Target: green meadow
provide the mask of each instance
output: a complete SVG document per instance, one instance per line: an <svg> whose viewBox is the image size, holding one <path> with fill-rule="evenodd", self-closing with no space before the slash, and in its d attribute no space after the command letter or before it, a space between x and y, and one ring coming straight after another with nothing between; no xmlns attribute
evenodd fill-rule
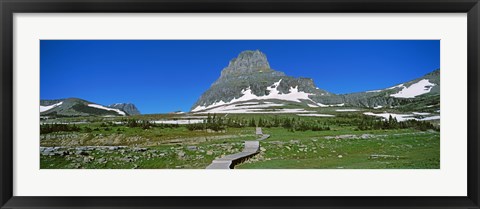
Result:
<svg viewBox="0 0 480 209"><path fill-rule="evenodd" d="M215 159L242 151L244 141L259 139L255 132L255 127L261 127L264 134L269 134L270 138L260 141L260 152L244 162L235 166L235 169L415 169L440 169L440 135L438 121L398 121L394 119L386 120L353 112L324 112L336 117L300 116L296 114L215 114L203 115L169 114L147 115L119 117L96 117L52 118L41 121L40 152L40 168L45 169L203 169Z"/></svg>

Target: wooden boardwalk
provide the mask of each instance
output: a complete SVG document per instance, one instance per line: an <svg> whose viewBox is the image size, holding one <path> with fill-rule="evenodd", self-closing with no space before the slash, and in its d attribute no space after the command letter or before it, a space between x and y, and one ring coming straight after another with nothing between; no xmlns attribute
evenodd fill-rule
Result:
<svg viewBox="0 0 480 209"><path fill-rule="evenodd" d="M244 144L244 148L242 152L229 155L225 156L222 158L211 161L213 162L205 169L233 169L235 165L239 164L245 161L251 157L259 153L260 151L260 145L259 141L267 138L271 136L269 135L263 134L262 129L260 128L256 128L256 133L257 135L261 135L261 137L255 141L245 141Z"/></svg>
<svg viewBox="0 0 480 209"><path fill-rule="evenodd" d="M261 141L270 137L271 136L267 134L263 134L261 127L257 127L256 130L256 135L260 135L262 136L258 139L256 140Z"/></svg>
<svg viewBox="0 0 480 209"><path fill-rule="evenodd" d="M263 135L262 128L260 127L256 127L256 135Z"/></svg>

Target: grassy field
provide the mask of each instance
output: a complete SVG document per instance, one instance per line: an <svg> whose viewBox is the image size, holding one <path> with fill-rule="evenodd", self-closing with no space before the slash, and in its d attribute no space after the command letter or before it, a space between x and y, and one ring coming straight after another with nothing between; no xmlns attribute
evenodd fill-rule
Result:
<svg viewBox="0 0 480 209"><path fill-rule="evenodd" d="M262 141L263 152L253 158L245 163L238 166L236 168L314 168L334 168L357 169L384 168L439 168L440 158L440 152L439 133L432 131L423 132L409 129L403 130L359 131L330 131L318 132L308 131L300 134L286 131L281 129L276 128L274 129L266 129L265 132L273 136L266 141Z"/></svg>
<svg viewBox="0 0 480 209"><path fill-rule="evenodd" d="M378 169L383 168L406 169L438 169L440 165L440 135L438 129L434 128L416 127L417 124L386 124L373 117L366 117L359 113L337 113L332 117L302 117L292 114L274 115L270 114L232 115L218 115L217 120L210 123L215 131L204 127L200 131L186 125L170 125L150 123L147 121L164 120L183 120L188 116L168 115L146 115L131 117L106 118L96 117L60 118L42 121L40 141L41 147L40 168L45 169L71 168L102 169L126 169L191 168L202 169L209 165L214 159L241 151L245 140L256 140L255 127L251 126L252 120L258 125L262 123L263 132L272 136L260 143L262 152L234 168L239 169L287 169L313 169L317 168L338 169ZM131 124L132 120L145 122L140 124ZM196 115L187 117L193 118L206 117ZM65 129L55 130L59 127ZM67 124L62 126L57 124Z"/></svg>

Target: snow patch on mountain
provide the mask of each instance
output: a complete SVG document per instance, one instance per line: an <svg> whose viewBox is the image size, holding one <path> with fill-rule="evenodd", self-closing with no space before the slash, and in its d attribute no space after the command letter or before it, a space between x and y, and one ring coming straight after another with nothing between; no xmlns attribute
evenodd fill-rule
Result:
<svg viewBox="0 0 480 209"><path fill-rule="evenodd" d="M420 119L418 120L422 121L435 120L440 120L440 116L438 115L436 116L432 116Z"/></svg>
<svg viewBox="0 0 480 209"><path fill-rule="evenodd" d="M340 112L355 112L360 110L354 109L338 109L335 111Z"/></svg>
<svg viewBox="0 0 480 209"><path fill-rule="evenodd" d="M242 105L252 105L259 104L259 102L244 102L246 103L242 103Z"/></svg>
<svg viewBox="0 0 480 209"><path fill-rule="evenodd" d="M232 99L231 101L225 102L221 100L212 104L208 106L201 105L194 108L191 112L196 112L212 108L234 103L247 101L254 100L266 100L273 99L289 101L297 102L301 102L301 100L306 100L313 101L308 97L315 94L303 92L298 90L298 86L290 87L289 93L283 94L278 91L278 87L283 79L280 79L279 81L272 84L271 86L267 87L268 95L260 96L254 95L249 87L241 91L242 95L241 97Z"/></svg>
<svg viewBox="0 0 480 209"><path fill-rule="evenodd" d="M89 107L98 108L96 109L101 109L109 111L114 111L121 115L125 116L126 114L126 113L120 110L112 108L105 107L101 105L95 104L88 104Z"/></svg>
<svg viewBox="0 0 480 209"><path fill-rule="evenodd" d="M302 116L317 117L335 117L334 115L324 114L297 114L298 116Z"/></svg>
<svg viewBox="0 0 480 209"><path fill-rule="evenodd" d="M269 103L267 104L253 104L249 102L245 103L239 103L228 105L224 105L219 107L215 107L210 109L203 112L201 113L245 113L263 111L268 110L267 108L284 106L284 104ZM277 110L271 109L275 111Z"/></svg>
<svg viewBox="0 0 480 209"><path fill-rule="evenodd" d="M320 103L315 103L320 107L341 107L345 105L344 103L338 104L327 105Z"/></svg>
<svg viewBox="0 0 480 209"><path fill-rule="evenodd" d="M413 114L417 115L426 116L424 115L429 115L432 113L428 113L416 112L412 112Z"/></svg>
<svg viewBox="0 0 480 209"><path fill-rule="evenodd" d="M433 83L430 83L430 81L426 79L423 79L415 83L408 87L406 87L402 85L403 89L397 93L389 95L392 97L399 98L413 98L420 95L424 94L429 93L433 86L437 85Z"/></svg>
<svg viewBox="0 0 480 209"><path fill-rule="evenodd" d="M202 123L205 121L202 119L194 119L190 120L163 120L149 121L156 124L179 124L177 125L192 124Z"/></svg>
<svg viewBox="0 0 480 209"><path fill-rule="evenodd" d="M388 120L390 116L391 116L401 123L401 121L412 120L422 121L435 120L439 120L441 116L437 115L423 118L414 118L417 116L421 116L430 115L430 113L422 113L414 112L411 114L403 114L389 113L385 112L383 113L379 113L365 112L364 115L374 116L378 117L382 117L386 120Z"/></svg>
<svg viewBox="0 0 480 209"><path fill-rule="evenodd" d="M261 114L270 114L289 113L309 113L313 111L309 111L302 109L298 108L294 109L273 109L270 111L267 109L262 109L258 108L254 109L234 109L226 110L216 108L212 109L211 109L204 112L197 112L193 114L215 113L227 113L231 114L240 113Z"/></svg>
<svg viewBox="0 0 480 209"><path fill-rule="evenodd" d="M397 120L397 121L401 122L402 121L411 120L415 120L417 119L412 116L414 115L406 114L386 113L379 113L365 112L364 115L380 117L382 117L387 120L388 120L390 116L391 116Z"/></svg>
<svg viewBox="0 0 480 209"><path fill-rule="evenodd" d="M63 102L61 102L47 106L40 106L40 112L44 112L56 107L57 107L63 104Z"/></svg>
<svg viewBox="0 0 480 209"><path fill-rule="evenodd" d="M387 90L389 90L397 88L404 87L404 85L402 84L400 84L386 89Z"/></svg>

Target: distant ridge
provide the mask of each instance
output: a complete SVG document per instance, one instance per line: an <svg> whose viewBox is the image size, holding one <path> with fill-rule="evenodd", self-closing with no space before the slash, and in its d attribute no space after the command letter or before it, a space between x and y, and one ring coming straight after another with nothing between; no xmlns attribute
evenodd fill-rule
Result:
<svg viewBox="0 0 480 209"><path fill-rule="evenodd" d="M121 110L125 112L129 115L138 115L142 114L140 112L134 104L130 103L117 103L110 105L107 107L115 108Z"/></svg>
<svg viewBox="0 0 480 209"><path fill-rule="evenodd" d="M40 100L40 114L43 116L56 116L60 117L81 116L126 116L131 114L121 108L111 107L106 106L85 100L77 98L65 98L67 99L45 100ZM135 108L128 110L135 112L134 110L138 111L134 105L130 104L131 105L124 105L130 108Z"/></svg>

